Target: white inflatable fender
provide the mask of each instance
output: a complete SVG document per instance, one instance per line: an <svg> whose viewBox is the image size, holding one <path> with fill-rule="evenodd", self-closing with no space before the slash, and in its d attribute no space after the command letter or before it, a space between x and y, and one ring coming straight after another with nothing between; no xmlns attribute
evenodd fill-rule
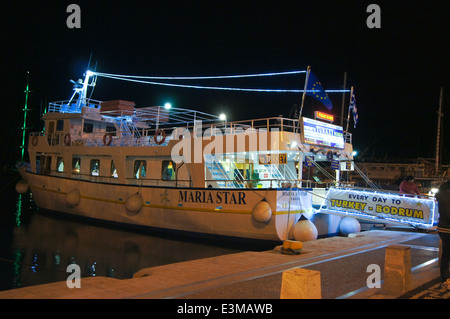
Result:
<svg viewBox="0 0 450 319"><path fill-rule="evenodd" d="M292 234L295 240L303 242L308 241L316 240L318 236L318 231L316 226L312 222L302 215L302 216L293 227L292 232Z"/></svg>
<svg viewBox="0 0 450 319"><path fill-rule="evenodd" d="M270 220L272 215L272 211L268 202L264 199L258 203L253 207L252 212L252 216L255 221L262 223L266 223Z"/></svg>
<svg viewBox="0 0 450 319"><path fill-rule="evenodd" d="M342 236L347 236L352 233L357 233L361 231L361 226L358 220L352 217L347 216L342 219L339 226L339 230Z"/></svg>

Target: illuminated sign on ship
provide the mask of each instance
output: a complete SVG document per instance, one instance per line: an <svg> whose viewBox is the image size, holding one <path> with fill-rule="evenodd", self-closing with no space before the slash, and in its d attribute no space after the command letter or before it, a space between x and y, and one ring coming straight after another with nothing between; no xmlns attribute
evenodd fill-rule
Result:
<svg viewBox="0 0 450 319"><path fill-rule="evenodd" d="M315 111L314 113L315 115L315 119L319 119L328 121L330 122L334 122L334 116L330 114L324 113L319 111Z"/></svg>
<svg viewBox="0 0 450 319"><path fill-rule="evenodd" d="M336 148L344 149L343 127L327 123L307 118L303 118L303 143Z"/></svg>

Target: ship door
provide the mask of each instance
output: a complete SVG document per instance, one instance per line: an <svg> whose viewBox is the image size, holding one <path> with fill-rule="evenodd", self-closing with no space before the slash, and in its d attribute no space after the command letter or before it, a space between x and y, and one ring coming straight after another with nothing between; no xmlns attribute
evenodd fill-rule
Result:
<svg viewBox="0 0 450 319"><path fill-rule="evenodd" d="M53 121L48 121L47 129L46 133L48 142L49 145L53 145L55 144L54 141L53 136L55 132L55 122Z"/></svg>
<svg viewBox="0 0 450 319"><path fill-rule="evenodd" d="M51 169L51 162L52 158L53 157L49 156L42 155L40 160L41 170L42 174L45 175L50 175Z"/></svg>
<svg viewBox="0 0 450 319"><path fill-rule="evenodd" d="M253 173L253 163L236 163L236 167L234 173L234 178L236 182L240 185L241 185L245 182L251 182Z"/></svg>

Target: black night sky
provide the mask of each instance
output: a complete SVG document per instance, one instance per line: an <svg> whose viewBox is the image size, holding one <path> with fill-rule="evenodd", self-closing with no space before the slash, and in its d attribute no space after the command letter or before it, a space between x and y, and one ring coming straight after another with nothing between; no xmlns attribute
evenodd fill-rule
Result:
<svg viewBox="0 0 450 319"><path fill-rule="evenodd" d="M444 113L443 159L446 165L450 158L448 147L450 131L447 127L450 111L450 65L449 58L450 2L446 0L436 1L356 1L352 0L332 1L261 1L166 1L6 1L1 3L1 58L2 96L0 104L3 121L0 140L2 147L1 166L8 165L20 144L20 128L23 117L22 110L25 98L26 74L30 71L30 131L40 131L39 111L47 101L68 100L72 93L71 79L83 78L91 54L91 70L96 65L99 72L122 74L165 76L198 76L243 74L303 70L309 65L326 89L339 89L343 87L344 72L347 72L347 88L354 85L359 116L357 128L350 127L355 147L363 158L403 158L434 157L440 87L444 87L443 109ZM137 106L161 105L168 100L176 107L197 109L217 114L224 112L230 121L282 115L288 117L294 105L300 105L301 94L283 93L252 93L200 90L133 84L99 77L92 99L101 100L125 99L136 102ZM303 89L305 75L239 81L191 82L188 84ZM81 7L81 29L69 29L66 25L67 7L72 2ZM369 29L365 21L370 14L366 10L370 3L379 4L381 11L381 29ZM303 115L312 116L314 110L328 111L311 98L307 98ZM330 94L334 107L330 113L340 117L342 98L340 94ZM347 93L344 113L346 117L349 100Z"/></svg>

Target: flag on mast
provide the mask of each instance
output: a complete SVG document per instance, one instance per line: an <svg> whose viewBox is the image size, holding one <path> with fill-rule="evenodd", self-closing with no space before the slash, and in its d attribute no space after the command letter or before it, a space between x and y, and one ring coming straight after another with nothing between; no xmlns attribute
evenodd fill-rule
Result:
<svg viewBox="0 0 450 319"><path fill-rule="evenodd" d="M333 108L332 103L317 77L310 71L308 74L307 86L306 91L306 95L313 97L323 104L329 111Z"/></svg>
<svg viewBox="0 0 450 319"><path fill-rule="evenodd" d="M349 109L349 115L351 110L353 114L354 123L354 127L355 129L358 121L358 116L356 104L355 95L353 87L351 89L351 93Z"/></svg>

